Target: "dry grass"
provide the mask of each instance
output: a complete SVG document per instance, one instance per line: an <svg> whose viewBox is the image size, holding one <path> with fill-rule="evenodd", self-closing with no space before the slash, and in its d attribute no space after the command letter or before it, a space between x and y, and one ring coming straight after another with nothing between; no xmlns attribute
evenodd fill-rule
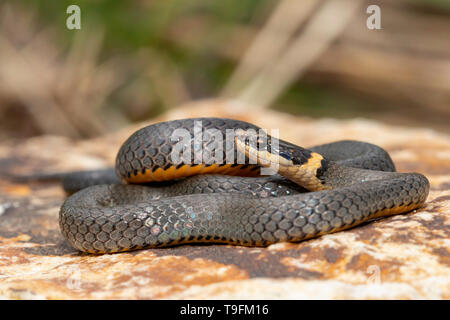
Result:
<svg viewBox="0 0 450 320"><path fill-rule="evenodd" d="M267 107L284 106L280 98L290 88L306 83L318 86L325 93L329 87L364 99L380 107L362 110L358 115L399 123L435 127L449 132L450 106L450 19L445 15L420 12L405 1L385 0L382 6L382 30L372 31L365 29L365 8L370 2L363 0L313 0L297 1L283 0L264 15L265 22L261 28L254 22L243 24L225 24L220 39L211 38L209 29L211 17L201 11L178 16L164 35L164 41L178 50L203 55L207 46L207 58L230 62L236 66L223 89L218 92L205 91L204 96L220 96L243 102L235 105ZM56 30L41 27L40 20L30 11L10 1L0 6L0 139L45 134L55 134L78 138L93 137L154 115L157 110L165 110L189 101L199 96L192 90L192 79L179 68L173 58L153 47L142 47L128 54L114 55L104 54L104 31L99 28L79 31L68 49L59 44ZM337 116L342 112L341 105L331 103L328 110L328 116ZM203 74L206 79L213 74Z"/></svg>
<svg viewBox="0 0 450 320"><path fill-rule="evenodd" d="M103 39L103 31L98 29L78 32L68 50L64 50L55 38L53 30L39 28L37 18L30 12L8 3L1 7L0 46L0 122L5 131L0 130L0 138L21 137L17 125L27 134L52 134L80 138L93 137L121 127L131 121L147 116L153 105L160 104L167 107L182 103L190 99L189 94L178 71L167 59L150 48L144 48L133 57L111 57L100 61ZM33 128L32 133L24 127Z"/></svg>

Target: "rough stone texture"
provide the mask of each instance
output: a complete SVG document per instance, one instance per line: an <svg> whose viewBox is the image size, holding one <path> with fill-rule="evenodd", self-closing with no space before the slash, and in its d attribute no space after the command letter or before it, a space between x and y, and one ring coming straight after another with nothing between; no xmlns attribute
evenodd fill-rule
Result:
<svg viewBox="0 0 450 320"><path fill-rule="evenodd" d="M59 185L54 182L15 183L4 177L5 173L21 174L97 168L112 164L120 144L136 129L144 124L104 137L89 141L78 142L63 138L46 136L22 141L13 141L0 145L0 298L87 299L114 299L185 298L206 299L251 298L276 299L320 298L359 299L384 298L391 299L450 299L450 137L430 130L394 127L363 119L345 121L298 118L274 112L257 112L239 113L246 107L214 101L205 101L176 109L157 120L204 116L232 117L254 123L264 128L280 128L280 137L306 147L341 139L359 139L380 145L389 151L399 171L415 171L425 174L431 182L430 195L424 208L407 214L390 217L342 232L295 244L282 243L263 248L251 248L223 245L200 245L148 250L98 256L80 253L70 247L60 234L58 223L58 210L65 196Z"/></svg>

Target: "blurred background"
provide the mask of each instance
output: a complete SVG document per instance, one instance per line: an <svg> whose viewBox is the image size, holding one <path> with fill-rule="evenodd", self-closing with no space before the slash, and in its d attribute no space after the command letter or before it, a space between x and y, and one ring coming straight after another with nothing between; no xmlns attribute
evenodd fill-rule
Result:
<svg viewBox="0 0 450 320"><path fill-rule="evenodd" d="M446 0L278 0L163 0L98 0L92 1L12 0L0 2L0 141L46 134L53 134L85 139L117 130L132 123L149 119L189 101L216 97L240 100L249 105L248 112L261 112L266 107L301 116L343 118L362 117L400 125L426 127L450 134L450 1ZM81 9L81 30L67 30L67 6L77 4ZM369 30L366 25L368 6L373 4L381 7L381 30Z"/></svg>

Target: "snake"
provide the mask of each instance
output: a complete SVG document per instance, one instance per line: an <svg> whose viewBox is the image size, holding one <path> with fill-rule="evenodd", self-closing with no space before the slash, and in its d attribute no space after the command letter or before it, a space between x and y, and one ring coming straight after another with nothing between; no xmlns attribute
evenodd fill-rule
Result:
<svg viewBox="0 0 450 320"><path fill-rule="evenodd" d="M407 212L421 207L426 201L429 190L429 181L421 173L398 173L388 153L380 147L363 141L344 140L321 145L307 149L285 141L253 124L243 121L221 118L191 118L156 123L137 130L121 145L116 158L115 168L98 171L78 172L66 178L65 187L70 196L66 198L59 211L59 223L62 234L71 246L83 252L98 254L120 252L148 248L166 247L183 244L215 243L262 247L281 242L297 242L344 230L384 217Z"/></svg>

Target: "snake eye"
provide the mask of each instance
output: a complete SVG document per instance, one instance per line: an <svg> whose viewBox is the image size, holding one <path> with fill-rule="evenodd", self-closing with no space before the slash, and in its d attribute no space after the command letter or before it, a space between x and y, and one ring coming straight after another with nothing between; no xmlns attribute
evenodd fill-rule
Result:
<svg viewBox="0 0 450 320"><path fill-rule="evenodd" d="M291 155L285 152L281 151L279 153L280 156L288 160L292 160L292 159Z"/></svg>

